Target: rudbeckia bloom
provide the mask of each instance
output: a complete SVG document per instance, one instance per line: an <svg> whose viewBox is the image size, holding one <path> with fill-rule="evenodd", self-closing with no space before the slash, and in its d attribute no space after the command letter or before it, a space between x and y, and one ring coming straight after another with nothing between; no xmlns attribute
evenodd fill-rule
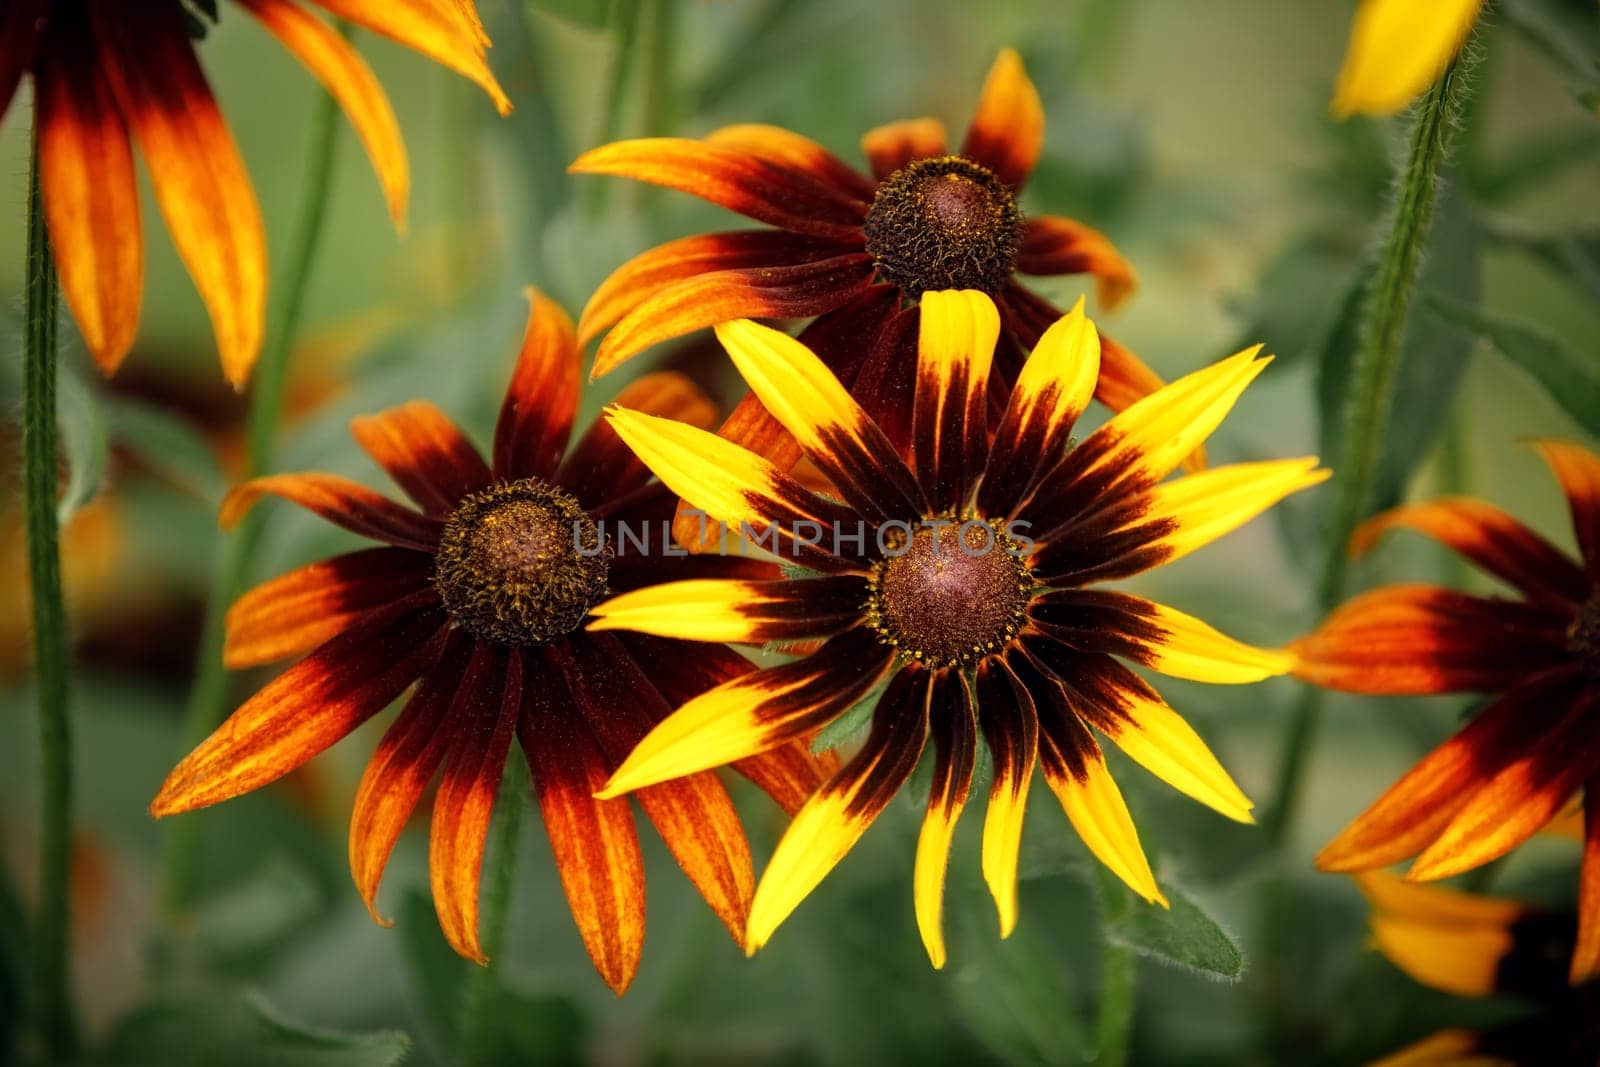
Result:
<svg viewBox="0 0 1600 1067"><path fill-rule="evenodd" d="M1363 0L1353 21L1349 42L1332 103L1332 111L1341 118L1356 114L1383 116L1401 111L1436 81L1462 47L1482 7L1483 0Z"/></svg>
<svg viewBox="0 0 1600 1067"><path fill-rule="evenodd" d="M1149 902L1163 899L1096 739L1097 732L1168 783L1235 820L1251 822L1251 804L1194 731L1123 660L1178 677L1241 684L1285 672L1289 657L1240 644L1185 613L1125 593L1090 588L1179 558L1240 525L1291 492L1323 480L1314 459L1250 463L1164 480L1215 427L1267 362L1250 349L1140 400L1069 451L1073 425L1095 390L1100 352L1096 331L1080 306L1045 331L1023 368L991 442L987 431L988 385L1002 319L984 293L951 290L922 297L912 460L908 463L816 354L785 334L743 319L718 327L718 336L753 391L836 487L839 500L809 492L760 457L712 434L618 405L607 414L619 434L671 489L711 517L752 531L818 575L771 581L703 580L657 585L600 604L590 627L739 643L823 641L811 655L727 682L687 703L643 740L600 794L611 797L785 745L836 718L882 683L863 748L800 811L778 846L752 903L747 947L754 951L842 857L903 785L933 738L932 788L914 865L915 913L930 958L942 967L941 900L950 839L969 789L980 732L995 764L981 862L1006 935L1014 927L1019 833L1035 762L1090 851Z"/></svg>
<svg viewBox="0 0 1600 1067"><path fill-rule="evenodd" d="M635 973L644 931L643 867L630 803L593 797L626 752L679 702L751 669L748 661L726 649L657 638L586 633L580 628L593 602L671 573L766 573L752 560L605 552L597 522L667 523L675 500L600 422L569 451L566 446L580 391L579 359L570 319L536 293L528 333L496 427L491 463L436 408L417 401L352 423L355 439L417 505L409 507L340 477L318 473L272 475L242 484L225 499L221 519L230 525L264 493L286 498L384 546L316 562L245 593L228 614L226 655L230 667L248 667L310 652L244 704L172 772L151 807L157 817L204 807L261 787L296 769L417 685L365 770L351 819L350 858L354 879L375 920L378 883L393 846L431 780L443 771L432 813L430 861L433 897L445 935L460 954L482 961L477 932L477 888L490 816L513 737L523 750L572 912L599 973L620 994ZM722 783L705 773L637 794L637 800L693 883L740 940L754 878L744 832ZM792 811L821 779L803 743L736 767ZM620 395L662 417L709 425L715 410L685 378L666 372L641 378Z"/></svg>
<svg viewBox="0 0 1600 1067"><path fill-rule="evenodd" d="M994 384L1001 403L1027 352L1062 313L1016 280L1015 275L1095 274L1103 304L1114 305L1134 287L1134 272L1103 235L1081 223L1054 215L1023 216L1018 197L1041 152L1045 123L1040 98L1015 51L1004 50L989 74L960 152L950 152L942 123L930 118L896 122L868 131L861 143L872 173L866 176L802 135L767 125L736 125L698 139L656 138L616 142L585 153L569 168L575 172L629 177L695 194L772 227L689 237L654 248L622 266L595 292L579 320L583 342L607 330L592 370L597 377L653 344L735 318L817 318L801 336L879 423L898 441L916 378L916 299L929 290L980 289L997 301L1004 325ZM1099 398L1116 409L1160 386L1160 379L1127 350L1103 339ZM723 435L779 460L800 454L751 398L731 415Z"/></svg>
<svg viewBox="0 0 1600 1067"><path fill-rule="evenodd" d="M1536 1012L1482 1031L1454 1028L1441 1030L1381 1060L1373 1067L1415 1067L1472 1064L1592 1064L1600 1057L1600 1034L1593 1025L1600 1002L1600 985L1569 988L1563 962L1573 950L1576 922L1570 913L1542 909L1514 900L1414 884L1380 872L1359 876L1360 889L1372 905L1371 925L1374 942L1383 955L1418 983L1458 997L1501 997L1537 1006Z"/></svg>
<svg viewBox="0 0 1600 1067"><path fill-rule="evenodd" d="M1509 515L1473 499L1449 499L1391 510L1358 529L1352 548L1364 552L1386 531L1409 528L1437 539L1521 594L1518 599L1471 595L1432 585L1396 585L1367 592L1337 609L1315 632L1293 645L1296 675L1321 686L1370 694L1500 693L1457 733L1425 757L1321 852L1316 862L1327 871L1373 870L1416 856L1407 878L1427 881L1456 875L1506 854L1558 816L1577 792L1583 792L1586 842L1581 883L1580 932L1571 966L1574 982L1600 972L1600 795L1595 776L1600 773L1600 457L1575 445L1543 441L1539 446L1568 496L1582 562L1575 561Z"/></svg>
<svg viewBox="0 0 1600 1067"><path fill-rule="evenodd" d="M136 338L143 287L143 240L131 140L138 143L169 233L209 312L225 376L238 389L246 383L260 348L267 288L266 245L258 205L244 165L198 61L186 7L177 0L9 0L0 10L0 115L8 108L25 73L32 73L44 209L64 294L89 350L106 374L114 373ZM340 102L372 158L396 222L402 222L409 182L406 157L394 114L377 78L346 39L295 0L236 0L309 69ZM469 0L314 0L329 12L408 46L479 83L505 113L510 105L485 63L483 29Z"/></svg>

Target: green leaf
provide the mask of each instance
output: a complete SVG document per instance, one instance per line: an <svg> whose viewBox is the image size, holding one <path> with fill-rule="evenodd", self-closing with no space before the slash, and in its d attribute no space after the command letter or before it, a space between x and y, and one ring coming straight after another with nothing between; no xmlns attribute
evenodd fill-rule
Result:
<svg viewBox="0 0 1600 1067"><path fill-rule="evenodd" d="M105 418L94 393L83 379L63 366L58 378L57 415L62 452L66 462L67 479L58 506L58 520L64 524L79 507L88 502L100 485L108 454L108 436Z"/></svg>
<svg viewBox="0 0 1600 1067"><path fill-rule="evenodd" d="M1441 315L1489 341L1500 354L1530 374L1557 405L1565 411L1589 434L1600 434L1600 363L1579 359L1554 340L1532 328L1502 319L1474 307L1437 297L1430 297L1429 302Z"/></svg>
<svg viewBox="0 0 1600 1067"><path fill-rule="evenodd" d="M117 1027L96 1062L118 1065L161 1064L165 1067L204 1067L224 1062L233 1067L392 1067L402 1061L412 1045L407 1035L396 1031L350 1034L305 1028L282 1019L255 995L236 997L209 996L161 1001L135 1013Z"/></svg>
<svg viewBox="0 0 1600 1067"><path fill-rule="evenodd" d="M868 726L884 688L882 684L872 689L855 704L820 730L811 745L811 750L815 753L825 752L844 743Z"/></svg>
<svg viewBox="0 0 1600 1067"><path fill-rule="evenodd" d="M122 401L107 406L106 414L110 438L133 452L150 468L166 476L180 488L211 504L219 503L227 482L211 446L200 433L181 419L155 408L134 402Z"/></svg>
<svg viewBox="0 0 1600 1067"><path fill-rule="evenodd" d="M1102 906L1105 936L1110 942L1167 964L1232 981L1239 979L1245 970L1244 956L1236 941L1189 896L1171 885L1162 886L1171 908L1165 908L1139 900L1107 871L1096 871L1102 885Z"/></svg>

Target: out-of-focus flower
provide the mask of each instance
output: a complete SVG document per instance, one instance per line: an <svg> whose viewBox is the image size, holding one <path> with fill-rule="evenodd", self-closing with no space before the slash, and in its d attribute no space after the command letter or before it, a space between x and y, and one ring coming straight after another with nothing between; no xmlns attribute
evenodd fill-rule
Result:
<svg viewBox="0 0 1600 1067"><path fill-rule="evenodd" d="M97 626L123 607L127 541L124 515L114 493L103 493L73 512L60 531L63 594L76 633ZM9 678L26 670L32 659L32 605L27 566L26 532L20 507L0 508L0 678Z"/></svg>
<svg viewBox="0 0 1600 1067"><path fill-rule="evenodd" d="M914 866L914 911L933 965L946 960L940 920L946 860L955 823L966 801L981 733L995 762L981 863L1006 935L1014 928L1019 834L1035 762L1089 850L1144 899L1163 900L1118 787L1107 770L1096 731L1171 785L1237 821L1250 822L1252 805L1194 731L1122 659L1174 676L1220 683L1248 683L1287 671L1290 657L1240 644L1183 612L1123 593L1086 587L1150 570L1205 545L1326 475L1313 458L1241 464L1169 481L1164 479L1211 433L1267 362L1253 348L1173 383L1131 406L1069 451L1072 429L1099 381L1100 339L1080 306L1047 329L1021 370L991 442L988 381L1003 322L993 301L978 291L947 291L923 295L910 463L817 355L794 338L744 319L716 330L747 384L834 485L838 499L807 491L768 461L713 434L618 405L607 413L620 435L669 487L712 518L774 538L776 549L822 574L777 581L707 580L652 586L598 605L591 628L750 644L825 639L811 655L725 683L686 704L642 741L600 794L611 797L792 743L838 717L881 684L864 747L801 811L779 844L752 904L747 947L756 950L852 846L905 783L933 737L932 787Z"/></svg>
<svg viewBox="0 0 1600 1067"><path fill-rule="evenodd" d="M209 311L225 376L238 389L246 383L260 348L267 288L267 259L262 223L250 180L196 55L188 9L176 0L12 0L0 10L0 113L9 106L25 73L32 74L44 208L65 296L88 347L105 373L114 373L135 339L142 300L144 254L132 141L138 143L168 230ZM345 38L295 0L237 0L337 97L372 158L396 223L403 222L410 178L405 152L392 107L374 74ZM398 41L479 83L504 113L510 105L485 63L486 37L469 0L313 0L328 12Z"/></svg>
<svg viewBox="0 0 1600 1067"><path fill-rule="evenodd" d="M354 437L416 504L410 508L342 478L316 473L273 475L238 486L223 504L223 522L231 525L264 493L293 501L383 546L312 564L268 582L240 598L227 616L227 664L244 668L310 652L245 704L172 772L151 808L159 817L210 805L271 783L311 759L419 682L367 767L351 817L350 856L355 882L376 919L377 888L391 850L429 783L443 769L433 809L430 863L435 904L446 936L461 955L482 960L477 931L478 880L490 816L513 737L521 743L574 917L599 972L619 994L634 977L644 932L644 874L630 803L593 797L629 750L678 703L752 668L728 649L649 637L586 633L580 628L595 601L668 576L768 574L771 568L747 559L607 553L595 524L602 519L665 526L676 502L603 422L566 447L580 392L579 354L570 322L557 306L535 293L527 336L500 415L491 463L433 406L418 401L352 422ZM754 877L743 829L721 782L702 773L638 793L637 799L704 898L741 943ZM736 768L793 811L820 782L823 768L798 741ZM664 372L644 377L623 391L624 402L688 424L709 425L715 408L686 378Z"/></svg>
<svg viewBox="0 0 1600 1067"><path fill-rule="evenodd" d="M1520 593L1520 599L1472 595L1418 583L1389 586L1358 596L1335 611L1315 632L1292 645L1298 676L1321 686L1368 694L1499 693L1468 725L1425 757L1318 855L1318 866L1333 871L1373 870L1416 856L1407 878L1425 881L1450 877L1504 855L1548 824L1582 791L1586 833L1578 942L1570 969L1575 983L1600 973L1600 737L1600 457L1577 445L1543 441L1538 445L1568 497L1581 557L1577 562L1506 513L1473 499L1450 499L1399 508L1376 517L1357 530L1352 548L1363 552L1388 530L1406 527L1436 538Z"/></svg>
<svg viewBox="0 0 1600 1067"><path fill-rule="evenodd" d="M1018 197L1041 152L1045 126L1041 101L1016 52L1006 49L992 67L960 151L951 153L942 123L932 117L896 122L869 131L861 140L872 174L863 174L802 135L768 125L735 125L699 139L653 138L612 143L583 154L571 167L574 172L628 177L692 193L774 228L685 237L646 252L616 270L594 294L579 321L580 340L606 333L593 368L598 377L655 343L736 318L816 318L800 336L897 444L907 427L916 377L917 298L927 291L973 288L995 299L1003 323L994 376L997 403L1002 403L1028 352L1062 313L1018 281L1016 275L1094 274L1105 306L1119 303L1135 286L1134 272L1105 236L1080 222L1053 215L1023 216ZM1117 410L1159 387L1161 380L1129 351L1103 337L1098 398ZM731 414L722 435L788 466L801 452L752 397Z"/></svg>
<svg viewBox="0 0 1600 1067"><path fill-rule="evenodd" d="M1339 118L1359 114L1383 117L1402 110L1436 81L1462 47L1482 7L1483 0L1363 0L1352 23L1351 35L1332 103L1332 110Z"/></svg>
<svg viewBox="0 0 1600 1067"><path fill-rule="evenodd" d="M1573 989L1566 982L1566 962L1572 953L1576 928L1574 916L1529 906L1514 900L1477 895L1435 886L1416 885L1380 871L1358 876L1359 887L1372 905L1371 926L1376 947L1401 970L1421 984L1459 997L1509 996L1539 1005L1537 1014L1483 1031L1443 1029L1377 1062L1373 1067L1459 1067L1463 1065L1511 1065L1590 1064L1600 1061L1599 986L1592 984Z"/></svg>

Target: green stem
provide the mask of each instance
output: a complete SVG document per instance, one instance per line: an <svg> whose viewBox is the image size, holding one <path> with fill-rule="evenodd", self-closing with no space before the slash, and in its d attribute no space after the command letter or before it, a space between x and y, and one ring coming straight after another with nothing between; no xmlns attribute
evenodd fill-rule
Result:
<svg viewBox="0 0 1600 1067"><path fill-rule="evenodd" d="M277 280L280 302L255 373L248 415L246 477L257 477L272 467L276 432L282 413L289 358L302 314L328 210L339 128L337 101L324 92L313 115L311 143L302 202L282 276ZM229 693L228 676L222 660L225 635L224 620L228 607L244 590L262 528L253 514L245 517L234 536L224 539L213 580L182 740L184 753L200 743L221 721ZM203 816L190 815L172 822L163 857L162 900L169 917L180 918L187 908L198 862Z"/></svg>
<svg viewBox="0 0 1600 1067"><path fill-rule="evenodd" d="M511 892L517 864L517 849L528 787L526 775L519 770L520 762L514 759L509 762L499 793L497 807L500 814L489 852L493 864L482 919L480 945L489 962L473 974L466 993L461 1061L469 1066L496 1062L496 1054L491 1039L496 1009L495 989L500 980L500 960L510 908Z"/></svg>
<svg viewBox="0 0 1600 1067"><path fill-rule="evenodd" d="M67 641L61 580L57 500L57 448L56 401L58 286L53 255L43 213L37 129L34 134L29 191L28 259L25 283L26 314L23 419L24 485L40 751L40 895L33 948L37 983L37 1015L47 1061L56 1062L69 1058L76 1044L69 987L72 796L72 742L68 703Z"/></svg>
<svg viewBox="0 0 1600 1067"><path fill-rule="evenodd" d="M1130 1046L1134 1010L1135 960L1132 951L1106 940L1102 945L1102 971L1096 1031L1097 1054L1094 1061L1097 1067L1119 1067L1126 1062Z"/></svg>
<svg viewBox="0 0 1600 1067"><path fill-rule="evenodd" d="M1441 171L1466 93L1474 43L1471 39L1420 103L1411 133L1407 159L1394 202L1377 269L1363 307L1359 344L1352 363L1344 407L1343 430L1333 462L1335 502L1324 548L1324 562L1318 586L1318 605L1326 612L1345 595L1349 571L1348 542L1358 523L1365 517L1381 449L1383 429L1391 413L1391 394L1408 312L1429 230ZM1290 724L1280 768L1275 807L1267 821L1271 842L1282 845L1294 820L1304 773L1321 717L1322 697L1313 691L1302 699Z"/></svg>

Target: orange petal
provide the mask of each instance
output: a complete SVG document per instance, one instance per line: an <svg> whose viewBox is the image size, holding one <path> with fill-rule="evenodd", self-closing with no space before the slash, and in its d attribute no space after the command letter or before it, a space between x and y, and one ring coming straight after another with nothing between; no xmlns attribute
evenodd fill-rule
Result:
<svg viewBox="0 0 1600 1067"><path fill-rule="evenodd" d="M403 228L409 189L409 167L399 127L391 105L379 81L360 55L343 36L289 0L236 0L249 10L312 72L339 103L360 137L383 187L393 220Z"/></svg>
<svg viewBox="0 0 1600 1067"><path fill-rule="evenodd" d="M1413 584L1384 587L1358 596L1334 611L1314 633L1288 646L1296 661L1293 673L1304 680L1330 688L1373 694L1417 694L1451 692L1493 692L1509 689L1539 671L1567 661L1565 632L1570 616L1529 603L1471 596L1440 587Z"/></svg>
<svg viewBox="0 0 1600 1067"><path fill-rule="evenodd" d="M613 271L592 294L581 315L578 327L578 344L586 344L646 300L672 283L705 274L727 270L751 268L776 268L836 256L841 247L833 240L770 230L755 230L696 235L672 241L642 253Z"/></svg>
<svg viewBox="0 0 1600 1067"><path fill-rule="evenodd" d="M870 162L875 177L881 181L911 162L919 159L946 155L947 141L944 125L938 120L931 117L893 122L870 130L861 137L861 147Z"/></svg>
<svg viewBox="0 0 1600 1067"><path fill-rule="evenodd" d="M484 47L487 42L474 10L470 19L463 17L461 0L451 0L443 6L435 0L314 0L322 7L334 14L385 36L446 66L479 85L490 97L502 116L512 111L511 102L495 79L484 58Z"/></svg>
<svg viewBox="0 0 1600 1067"><path fill-rule="evenodd" d="M1550 543L1517 520L1498 509L1473 499L1451 498L1391 509L1362 523L1352 535L1350 549L1356 555L1368 551L1384 533L1397 528L1413 529L1441 541L1486 571L1532 597L1580 601L1587 595L1589 583L1581 568Z"/></svg>
<svg viewBox="0 0 1600 1067"><path fill-rule="evenodd" d="M433 593L372 614L281 674L242 706L170 773L150 808L157 817L205 807L254 790L295 770L384 708L438 658L446 620Z"/></svg>
<svg viewBox="0 0 1600 1067"><path fill-rule="evenodd" d="M1028 220L1016 262L1018 272L1033 275L1061 275L1089 273L1096 277L1099 303L1107 311L1113 310L1131 294L1138 282L1134 270L1105 235L1083 223L1057 216L1031 216Z"/></svg>
<svg viewBox="0 0 1600 1067"><path fill-rule="evenodd" d="M962 155L987 167L1003 181L1013 186L1020 186L1030 174L1041 151L1045 127L1044 113L1038 92L1026 74L1021 58L1013 49L1007 48L1000 52L985 81L977 109L961 150Z"/></svg>
<svg viewBox="0 0 1600 1067"><path fill-rule="evenodd" d="M1578 905L1578 934L1568 980L1575 986L1585 983L1600 974L1600 779L1592 778L1583 786L1584 838Z"/></svg>
<svg viewBox="0 0 1600 1067"><path fill-rule="evenodd" d="M643 865L630 804L626 798L599 800L594 795L606 782L609 764L592 731L568 702L547 688L533 687L527 690L518 736L531 769L546 830L572 914L597 971L616 994L625 993L637 969L644 934L645 888Z"/></svg>
<svg viewBox="0 0 1600 1067"><path fill-rule="evenodd" d="M136 176L128 133L98 65L94 45L83 22L65 18L53 31L37 65L36 84L40 178L44 192L44 207L64 293L88 349L107 376L115 372L132 345L138 326L143 284L143 245Z"/></svg>
<svg viewBox="0 0 1600 1067"><path fill-rule="evenodd" d="M560 306L533 287L524 290L531 308L517 364L500 411L494 438L494 471L505 478L537 477L545 480L554 472L566 448L577 407L581 385L578 348L571 319Z"/></svg>
<svg viewBox="0 0 1600 1067"><path fill-rule="evenodd" d="M1585 696L1569 702L1565 715L1524 753L1506 763L1491 776L1483 777L1451 821L1416 860L1406 877L1416 880L1434 880L1458 874L1499 858L1533 835L1554 817L1586 780L1600 769L1600 728L1595 721L1595 699Z"/></svg>
<svg viewBox="0 0 1600 1067"><path fill-rule="evenodd" d="M808 177L742 149L683 138L648 138L610 143L582 154L569 168L571 173L598 174L627 177L689 193L754 219L796 233L856 241L868 206L858 199L840 193Z"/></svg>
<svg viewBox="0 0 1600 1067"><path fill-rule="evenodd" d="M1592 451L1577 445L1553 441L1539 441L1537 446L1557 477L1568 500L1577 542L1591 578L1600 581L1600 459Z"/></svg>
<svg viewBox="0 0 1600 1067"><path fill-rule="evenodd" d="M255 196L236 146L199 65L178 8L161 5L130 19L119 0L94 0L88 5L102 62L124 118L140 145L156 196L174 242L210 313L225 376L239 390L246 384L261 346L267 287L265 236Z"/></svg>
<svg viewBox="0 0 1600 1067"><path fill-rule="evenodd" d="M352 876L372 919L380 925L392 925L377 909L376 897L387 862L408 821L459 732L447 713L454 697L462 688L473 643L461 630L452 635L439 663L426 674L400 714L384 735L365 770L353 804L348 845Z"/></svg>
<svg viewBox="0 0 1600 1067"><path fill-rule="evenodd" d="M609 500L617 500L645 486L653 475L622 441L606 419L596 419L564 460L555 476L556 482L574 492L585 507L597 507ZM621 389L614 403L626 408L669 419L705 430L715 423L716 405L692 380L676 372L664 371L643 376Z"/></svg>
<svg viewBox="0 0 1600 1067"><path fill-rule="evenodd" d="M783 128L771 125L750 123L722 127L703 137L705 143L741 149L774 164L795 169L849 197L869 205L875 194L876 184L811 139Z"/></svg>
<svg viewBox="0 0 1600 1067"><path fill-rule="evenodd" d="M240 597L227 612L224 664L232 670L278 661L310 650L352 625L361 615L429 587L434 567L430 556L407 550L379 547L351 553L307 565L259 585Z"/></svg>
<svg viewBox="0 0 1600 1067"><path fill-rule="evenodd" d="M357 534L401 547L431 553L437 546L442 524L439 519L425 516L358 484L334 475L310 472L299 474L282 474L253 479L232 489L223 500L218 520L224 529L232 529L262 495L275 495L300 505L330 521Z"/></svg>
<svg viewBox="0 0 1600 1067"><path fill-rule="evenodd" d="M349 429L357 442L427 514L447 517L465 497L489 486L494 476L474 446L444 413L427 401L412 401L376 414L353 418Z"/></svg>
<svg viewBox="0 0 1600 1067"><path fill-rule="evenodd" d="M669 285L638 304L606 335L597 352L590 379L601 377L640 352L660 342L732 320L754 318L806 318L844 306L872 284L873 259L863 251L792 265L724 270L700 274Z"/></svg>
<svg viewBox="0 0 1600 1067"><path fill-rule="evenodd" d="M486 839L507 757L520 715L524 653L519 648L502 649L479 643L449 711L454 742L434 801L429 850L430 884L437 914L447 940L457 953L480 964L488 963L478 938L478 892Z"/></svg>
<svg viewBox="0 0 1600 1067"><path fill-rule="evenodd" d="M1545 678L1517 688L1488 706L1462 729L1423 758L1316 856L1317 867L1329 871L1374 870L1414 855L1432 841L1471 798L1473 788L1531 749L1537 739L1557 722L1573 692L1573 682Z"/></svg>

